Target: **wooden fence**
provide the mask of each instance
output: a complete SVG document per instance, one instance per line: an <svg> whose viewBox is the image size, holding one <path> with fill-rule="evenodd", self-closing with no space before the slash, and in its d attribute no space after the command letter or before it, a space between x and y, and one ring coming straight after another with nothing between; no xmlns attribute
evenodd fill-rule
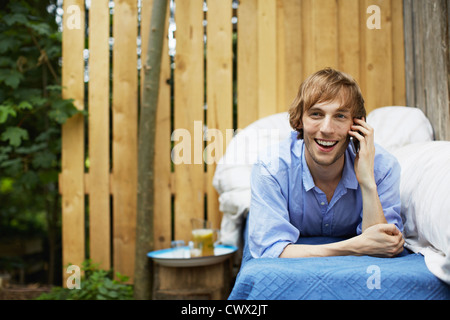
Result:
<svg viewBox="0 0 450 320"><path fill-rule="evenodd" d="M165 42L157 120L155 194L155 249L169 247L172 239L189 240L190 218L207 217L218 228L222 216L218 209L218 196L211 183L215 168L214 161L203 162L204 146L210 142L227 144L226 129L242 128L262 117L287 110L302 80L308 75L326 66L337 68L353 75L359 82L366 100L368 111L381 106L405 104L404 55L402 0L240 0L237 8L232 9L232 0L208 0L205 12L203 0L175 0L176 54L172 62L168 53L168 41ZM145 54L152 0L130 0L114 1L113 14L108 0L90 1L88 40L86 36L84 0L64 0L63 61L63 94L65 98L74 98L77 108L89 110L89 117L76 116L63 125L62 168L60 183L62 202L63 264L79 264L88 256L103 266L133 277L137 194L137 132L139 99L138 38L142 39L142 62ZM190 155L182 154L183 158L190 157L191 163L174 164L171 159L171 150L180 143L189 143L176 134L179 128L190 134ZM85 62L82 54L89 49L88 74L89 80L85 89ZM367 19L380 17L380 29L369 29ZM380 10L377 17L367 8L376 4ZM233 51L233 37L237 37L237 51ZM233 113L233 100L237 100L237 115ZM221 157L220 148L216 148L214 157ZM211 129L222 133L223 141ZM233 12L236 16L237 24L232 23ZM115 39L110 53L110 38Z"/></svg>

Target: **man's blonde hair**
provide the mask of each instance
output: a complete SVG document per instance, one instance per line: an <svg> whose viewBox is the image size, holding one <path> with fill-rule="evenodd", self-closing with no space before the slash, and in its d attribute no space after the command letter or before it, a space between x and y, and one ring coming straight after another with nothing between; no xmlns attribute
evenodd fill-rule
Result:
<svg viewBox="0 0 450 320"><path fill-rule="evenodd" d="M362 96L361 91L356 81L348 74L330 68L326 68L315 73L308 77L300 86L297 96L294 100L289 110L289 118L292 128L298 132L298 139L303 139L303 131L302 118L304 113L316 104L324 102L339 102L343 108L349 108L353 118L357 118L366 117L366 111L364 105L364 100Z"/></svg>

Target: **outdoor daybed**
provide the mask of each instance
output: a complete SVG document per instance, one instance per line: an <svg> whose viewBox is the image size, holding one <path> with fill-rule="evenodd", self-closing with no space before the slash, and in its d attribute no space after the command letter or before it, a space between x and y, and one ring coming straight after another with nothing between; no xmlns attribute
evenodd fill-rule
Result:
<svg viewBox="0 0 450 320"><path fill-rule="evenodd" d="M221 229L223 243L237 245L244 249L239 273L229 299L438 299L450 299L450 141L433 141L433 132L429 121L419 109L406 107L383 107L370 112L367 120L375 130L375 142L396 156L402 168L401 183L401 213L404 225L405 251L395 258L379 258L368 256L357 256L287 259L271 258L253 259L247 250L244 229L250 201L250 171L259 151L287 137L291 131L287 113L276 114L257 121L238 133L231 142L224 157L217 167L213 183L219 194L220 209L224 214ZM297 243L317 244L341 240L336 238L300 238Z"/></svg>

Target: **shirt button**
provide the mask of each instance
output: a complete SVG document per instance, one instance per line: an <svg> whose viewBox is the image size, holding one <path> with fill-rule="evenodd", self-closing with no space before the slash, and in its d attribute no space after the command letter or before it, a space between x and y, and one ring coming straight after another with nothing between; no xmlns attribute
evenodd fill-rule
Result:
<svg viewBox="0 0 450 320"><path fill-rule="evenodd" d="M328 227L329 225L330 224L325 224L325 227Z"/></svg>
<svg viewBox="0 0 450 320"><path fill-rule="evenodd" d="M321 205L325 205L325 202L321 202Z"/></svg>

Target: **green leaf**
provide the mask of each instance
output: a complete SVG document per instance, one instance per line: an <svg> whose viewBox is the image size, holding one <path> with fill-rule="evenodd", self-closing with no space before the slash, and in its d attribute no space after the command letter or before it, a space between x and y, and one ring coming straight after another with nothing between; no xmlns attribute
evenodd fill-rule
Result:
<svg viewBox="0 0 450 320"><path fill-rule="evenodd" d="M14 118L16 115L16 111L9 105L4 105L0 106L0 124L6 122L9 115L13 116Z"/></svg>
<svg viewBox="0 0 450 320"><path fill-rule="evenodd" d="M118 293L114 291L110 291L107 295L109 297L113 299L117 299L119 296L119 294Z"/></svg>
<svg viewBox="0 0 450 320"><path fill-rule="evenodd" d="M20 102L20 103L17 108L20 110L28 109L29 110L33 109L33 107L31 103L27 101L24 101Z"/></svg>
<svg viewBox="0 0 450 320"><path fill-rule="evenodd" d="M14 180L6 177L7 178L2 178L0 181L0 193L7 193L12 191L13 190L13 186Z"/></svg>
<svg viewBox="0 0 450 320"><path fill-rule="evenodd" d="M9 14L4 16L3 19L9 27L16 23L22 24L26 24L28 23L28 19L27 18L24 14L18 13L12 13L14 14Z"/></svg>
<svg viewBox="0 0 450 320"><path fill-rule="evenodd" d="M2 56L1 58L0 56L0 67L14 67L16 63L15 60L11 59L11 58L6 56Z"/></svg>
<svg viewBox="0 0 450 320"><path fill-rule="evenodd" d="M28 24L28 26L40 35L43 36L48 36L52 33L49 25L45 23L34 23L32 24Z"/></svg>
<svg viewBox="0 0 450 320"><path fill-rule="evenodd" d="M116 277L118 278L119 282L127 282L129 279L129 277L125 275L122 275L118 272L116 272Z"/></svg>
<svg viewBox="0 0 450 320"><path fill-rule="evenodd" d="M43 150L47 147L47 144L44 142L40 142L42 143L35 143L29 146L22 146L15 149L15 152L18 154L25 154L25 155L37 152Z"/></svg>
<svg viewBox="0 0 450 320"><path fill-rule="evenodd" d="M48 113L49 117L54 120L58 123L61 124L65 123L68 119L74 115L79 113L84 115L87 111L83 111L77 110L73 103L73 99L66 99L62 100L57 100L53 102L51 106L52 110Z"/></svg>
<svg viewBox="0 0 450 320"><path fill-rule="evenodd" d="M35 171L27 171L20 177L19 182L23 185L30 189L34 188L39 182L39 178Z"/></svg>
<svg viewBox="0 0 450 320"><path fill-rule="evenodd" d="M48 140L53 136L51 135L59 135L59 131L55 128L52 128L52 127L45 131L44 131L37 136L35 140L37 142L44 142Z"/></svg>
<svg viewBox="0 0 450 320"><path fill-rule="evenodd" d="M9 127L2 133L1 138L2 141L8 141L9 139L9 144L16 147L20 146L22 142L22 140L28 140L28 132L25 130L21 128L17 127Z"/></svg>
<svg viewBox="0 0 450 320"><path fill-rule="evenodd" d="M54 161L56 161L56 157L55 154L47 152L40 152L35 155L35 156L32 161L33 167L37 169L41 168L45 169L53 167L52 166Z"/></svg>
<svg viewBox="0 0 450 320"><path fill-rule="evenodd" d="M11 37L6 35L0 35L0 54L2 54L10 50L14 50L18 48L21 44L20 40L16 39L15 37Z"/></svg>
<svg viewBox="0 0 450 320"><path fill-rule="evenodd" d="M99 292L103 295L108 295L108 290L104 287L100 286L98 289Z"/></svg>
<svg viewBox="0 0 450 320"><path fill-rule="evenodd" d="M46 89L49 91L56 91L61 92L62 88L62 86L60 85L49 85L45 87L47 88Z"/></svg>
<svg viewBox="0 0 450 320"><path fill-rule="evenodd" d="M28 101L32 106L39 107L43 105L47 102L47 99L43 97L39 96L31 96Z"/></svg>
<svg viewBox="0 0 450 320"><path fill-rule="evenodd" d="M14 89L16 89L18 86L20 82L24 78L23 74L18 71L14 69L0 69L0 82L2 81L7 85Z"/></svg>

